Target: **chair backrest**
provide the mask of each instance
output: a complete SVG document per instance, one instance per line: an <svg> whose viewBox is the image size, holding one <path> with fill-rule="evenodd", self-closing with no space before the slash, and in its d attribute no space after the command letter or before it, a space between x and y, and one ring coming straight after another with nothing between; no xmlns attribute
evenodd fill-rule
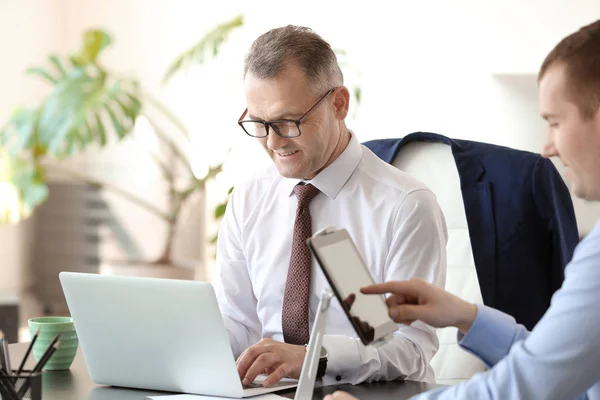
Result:
<svg viewBox="0 0 600 400"><path fill-rule="evenodd" d="M428 186L435 194L446 219L448 231L447 256L447 271L446 290L468 301L475 303L483 303L472 251L458 172L450 146L443 143L435 142L415 141L407 144L400 149L392 164L399 169L416 177ZM459 347L456 341L456 328L446 328L437 330L440 347L431 364L435 372L437 382L444 384L455 384L467 379L476 373L485 370L484 364L479 360Z"/></svg>

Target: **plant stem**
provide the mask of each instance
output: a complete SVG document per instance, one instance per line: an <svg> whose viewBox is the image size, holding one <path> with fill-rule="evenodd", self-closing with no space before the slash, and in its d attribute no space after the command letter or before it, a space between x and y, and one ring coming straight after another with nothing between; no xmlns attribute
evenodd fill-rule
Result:
<svg viewBox="0 0 600 400"><path fill-rule="evenodd" d="M156 135L157 135L161 141L166 142L171 148L175 156L177 156L184 165L193 178L194 174L191 164L188 159L177 146L173 141L158 125L153 119L145 115L145 117L155 131Z"/></svg>
<svg viewBox="0 0 600 400"><path fill-rule="evenodd" d="M168 227L167 237L163 249L162 253L154 263L159 264L172 264L172 251L176 230L177 226L176 225L176 218L173 222L169 222Z"/></svg>
<svg viewBox="0 0 600 400"><path fill-rule="evenodd" d="M175 237L177 230L179 217L185 204L189 199L191 195L201 188L203 188L203 182L200 186L197 180L187 189L181 192L176 192L172 191L170 196L172 217L172 221L169 222L167 237L166 241L161 254L156 261L153 262L156 264L172 264L172 251Z"/></svg>
<svg viewBox="0 0 600 400"><path fill-rule="evenodd" d="M66 168L54 165L48 165L47 163L46 167L53 169L70 176L78 180L101 189L105 189L114 193L143 208L169 223L171 222L173 218L150 203L114 185L97 180Z"/></svg>
<svg viewBox="0 0 600 400"><path fill-rule="evenodd" d="M187 129L183 123L169 108L156 98L147 91L143 91L142 94L148 101L151 104L156 108L163 114L177 127L187 140L190 140L190 137L188 133Z"/></svg>
<svg viewBox="0 0 600 400"><path fill-rule="evenodd" d="M169 186L168 194L169 208L169 212L173 219L168 224L168 230L166 239L164 243L163 250L156 262L164 264L172 264L172 249L179 217L180 204L175 185L175 174L166 172L165 177ZM169 171L174 171L176 167L178 149L172 142L168 141L171 144L168 147L168 159L166 167ZM160 130L157 128L157 134Z"/></svg>

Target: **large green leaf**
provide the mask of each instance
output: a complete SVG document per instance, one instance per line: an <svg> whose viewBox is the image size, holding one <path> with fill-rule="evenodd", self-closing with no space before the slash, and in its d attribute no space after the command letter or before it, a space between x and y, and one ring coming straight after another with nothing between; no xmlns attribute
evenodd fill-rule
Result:
<svg viewBox="0 0 600 400"><path fill-rule="evenodd" d="M222 203L218 205L217 205L214 210L214 217L217 219L219 219L223 217L225 213L227 205L227 203Z"/></svg>
<svg viewBox="0 0 600 400"><path fill-rule="evenodd" d="M54 66L59 73L61 78L65 77L68 73L64 67L58 56L52 55L50 57L49 55L49 60Z"/></svg>
<svg viewBox="0 0 600 400"><path fill-rule="evenodd" d="M134 129L135 121L142 111L138 84L136 80L114 76L100 66L99 62L101 53L111 41L107 33L97 30L84 33L84 43L78 52L69 57L49 56L47 66L30 68L27 72L41 78L52 87L50 94L35 107L17 109L11 116L7 124L0 129L0 147L7 150L0 155L0 189L18 194L18 207L0 208L0 223L18 217L26 217L46 199L48 191L41 162L43 157L62 158L72 155L91 145L104 146L109 143L111 134L119 140L125 137ZM0 206L3 196L0 192Z"/></svg>
<svg viewBox="0 0 600 400"><path fill-rule="evenodd" d="M57 84L59 80L67 75L65 68L57 55L52 55L48 57L49 62L53 65L57 73L54 74L50 71L40 67L32 67L27 69L26 73L39 76L51 84Z"/></svg>
<svg viewBox="0 0 600 400"><path fill-rule="evenodd" d="M28 72L40 77L52 86L52 92L36 108L16 110L7 123L0 131L0 145L8 146L12 155L35 150L36 155L48 155L58 158L64 158L84 149L91 144L103 146L109 143L108 136L113 132L119 140L125 137L134 129L135 121L142 111L138 82L134 79L114 77L99 65L99 55L111 42L110 36L105 32L98 30L85 31L82 47L77 53L63 60L55 55L50 56L47 68L29 68Z"/></svg>
<svg viewBox="0 0 600 400"><path fill-rule="evenodd" d="M36 144L35 133L35 129L39 116L39 109L21 108L13 112L8 122L0 131L0 146L9 151L10 155L16 156L17 154L21 153L23 149L33 150Z"/></svg>
<svg viewBox="0 0 600 400"><path fill-rule="evenodd" d="M239 15L219 25L209 32L190 48L182 54L171 64L163 78L163 83L166 83L177 73L193 64L203 64L208 58L218 55L220 47L227 39L232 31L242 26L244 22L243 15Z"/></svg>
<svg viewBox="0 0 600 400"><path fill-rule="evenodd" d="M6 223L29 217L33 213L34 209L46 200L48 195L48 188L45 182L44 172L40 165L30 160L10 156L5 153L0 155L0 223Z"/></svg>
<svg viewBox="0 0 600 400"><path fill-rule="evenodd" d="M102 51L112 43L112 40L110 36L107 32L97 29L89 30L84 33L83 42L82 46L79 52L71 56L71 62L75 65L87 65L96 63L99 55Z"/></svg>
<svg viewBox="0 0 600 400"><path fill-rule="evenodd" d="M58 79L52 76L49 72L42 68L37 67L28 68L26 72L30 74L37 75L45 79L48 83L55 84L58 82Z"/></svg>
<svg viewBox="0 0 600 400"><path fill-rule="evenodd" d="M74 151L81 150L93 143L103 145L107 144L105 121L110 121L114 132L120 140L133 130L135 120L141 111L140 103L137 99L137 81L122 79L113 79L95 66L82 67L74 65L70 72L57 82L52 93L42 106L37 132L39 141L48 148L49 154L56 157L71 155ZM123 102L120 98L135 98L137 102ZM93 119L96 123L91 125L87 122ZM94 74L90 74L87 70L93 70ZM89 133L82 136L82 132Z"/></svg>
<svg viewBox="0 0 600 400"><path fill-rule="evenodd" d="M104 146L107 142L106 131L105 131L103 122L102 122L100 114L96 112L92 114L94 119L95 125L95 129L92 129L92 132L95 132L96 138L99 142L101 146Z"/></svg>
<svg viewBox="0 0 600 400"><path fill-rule="evenodd" d="M112 125L110 132L115 133L118 139L126 137L133 129L137 118L142 110L137 81L130 79L114 78L95 64L81 65L68 62L68 70L54 57L53 64L58 72L55 76L41 69L31 70L51 82L55 81L52 92L36 109L20 109L13 114L8 123L1 131L2 136L0 143L8 144L14 153L37 146L52 156L58 158L69 156L93 144L103 146L107 144L107 124Z"/></svg>

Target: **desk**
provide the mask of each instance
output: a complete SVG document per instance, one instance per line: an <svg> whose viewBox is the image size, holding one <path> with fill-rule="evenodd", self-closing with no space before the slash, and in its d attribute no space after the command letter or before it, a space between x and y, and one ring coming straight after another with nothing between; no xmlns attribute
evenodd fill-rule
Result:
<svg viewBox="0 0 600 400"><path fill-rule="evenodd" d="M43 400L143 400L150 395L167 395L172 393L106 387L97 385L90 379L80 347L69 371L44 371L42 379L43 393ZM320 400L327 394L339 389L347 391L362 399L375 400L398 400L407 399L416 394L439 387L440 385L411 381L396 381L394 382L381 382L356 386L348 385L334 386L316 389L313 399ZM27 343L9 344L9 349L12 365L19 365L28 345ZM288 390L276 394L293 399L294 395L294 390ZM36 361L31 354L26 368L32 368Z"/></svg>

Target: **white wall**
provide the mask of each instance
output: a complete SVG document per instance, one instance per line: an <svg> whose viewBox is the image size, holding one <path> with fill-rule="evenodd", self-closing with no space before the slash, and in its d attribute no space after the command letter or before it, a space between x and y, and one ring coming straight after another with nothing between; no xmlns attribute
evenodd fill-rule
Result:
<svg viewBox="0 0 600 400"><path fill-rule="evenodd" d="M175 109L190 128L195 143L191 149L197 170L222 159L228 146L233 146L226 170L208 195L209 205L218 200L228 187L270 162L254 141L243 134L235 122L245 106L241 77L243 56L254 38L270 28L290 23L311 26L334 46L348 51L351 68L345 71L349 85L359 82L363 92L363 101L355 119L349 123L361 140L401 136L416 130L429 130L453 137L484 141L539 152L546 130L536 115L535 73L544 56L559 39L583 25L600 17L600 3L596 0L486 0L432 0L387 2L305 1L291 9L287 3L271 1L244 2L238 1L206 3L192 0L175 0L168 2L157 0L68 0L11 2L0 0L0 29L13 28L1 38L19 38L7 43L15 56L9 64L0 66L2 83L12 89L0 94L0 120L7 115L6 108L22 99L15 78L25 66L39 59L51 49L73 49L78 46L80 33L87 27L100 26L112 33L116 42L105 58L105 65L113 70L136 74L145 86ZM83 162L89 172L115 179L146 195L151 201L164 202L157 172L152 166L144 148L138 145L146 139L141 134L138 139L101 155L100 161ZM159 86L161 75L175 56L190 46L210 28L239 13L245 13L246 26L231 37L218 60L202 68L196 68L176 79L166 89ZM144 255L154 255L164 232L164 226L152 216L111 199L128 230L135 234ZM592 221L600 215L597 209L578 206L579 221ZM26 25L15 23L8 13L17 13ZM197 242L198 248L204 248L203 239ZM22 42L27 34L30 42Z"/></svg>
<svg viewBox="0 0 600 400"><path fill-rule="evenodd" d="M43 84L38 80L25 77L23 73L26 68L35 64L44 62L46 54L62 50L64 41L63 21L64 11L62 2L58 0L22 0L18 1L0 0L0 49L2 49L2 60L0 64L0 123L4 123L14 108L20 105L40 99L45 92ZM19 290L24 283L24 273L29 261L29 247L31 239L32 221L14 226L0 226L0 290Z"/></svg>

